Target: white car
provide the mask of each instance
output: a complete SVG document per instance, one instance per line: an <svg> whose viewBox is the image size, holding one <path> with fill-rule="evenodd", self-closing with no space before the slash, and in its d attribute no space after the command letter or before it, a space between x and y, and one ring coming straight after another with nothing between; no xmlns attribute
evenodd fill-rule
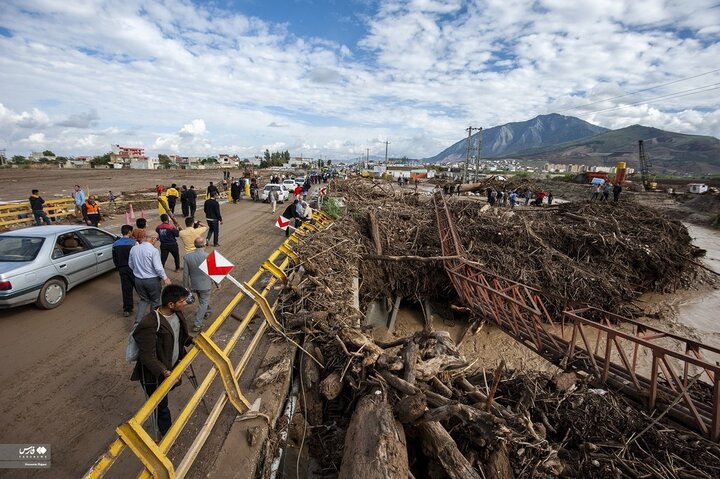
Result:
<svg viewBox="0 0 720 479"><path fill-rule="evenodd" d="M52 225L25 228L0 234L0 309L13 307L34 302L42 309L51 309L57 307L64 301L67 291L79 284L115 268L112 256L112 245L117 237L109 232L90 226L80 225Z"/></svg>
<svg viewBox="0 0 720 479"><path fill-rule="evenodd" d="M295 179L295 184L302 186L305 183L306 179L305 177L298 177L296 178Z"/></svg>
<svg viewBox="0 0 720 479"><path fill-rule="evenodd" d="M278 191L278 201L281 203L289 199L290 191L285 184L275 184L271 183L265 185L261 194L261 200L264 202L269 202L269 194L272 188L276 188Z"/></svg>
<svg viewBox="0 0 720 479"><path fill-rule="evenodd" d="M282 184L286 186L286 188L290 191L294 190L296 184L294 179L285 179Z"/></svg>

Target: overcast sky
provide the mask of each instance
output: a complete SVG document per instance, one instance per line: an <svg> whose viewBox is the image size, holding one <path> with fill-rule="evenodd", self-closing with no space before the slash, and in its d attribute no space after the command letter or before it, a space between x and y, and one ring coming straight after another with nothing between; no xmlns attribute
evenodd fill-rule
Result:
<svg viewBox="0 0 720 479"><path fill-rule="evenodd" d="M251 158L266 149L288 151L294 156L340 159L383 154L388 140L390 157L428 158L465 136L468 125L486 128L557 111L612 129L638 123L678 132L720 136L720 0L424 0L406 1L384 0L274 0L193 1L0 0L0 146L11 156L49 149L60 155L103 154L114 144L145 148L149 154L214 155L225 152Z"/></svg>

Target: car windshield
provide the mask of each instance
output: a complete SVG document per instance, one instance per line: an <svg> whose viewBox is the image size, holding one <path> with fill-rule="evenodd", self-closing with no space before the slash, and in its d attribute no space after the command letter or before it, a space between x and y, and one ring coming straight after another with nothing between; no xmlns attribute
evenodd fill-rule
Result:
<svg viewBox="0 0 720 479"><path fill-rule="evenodd" d="M33 261L37 256L44 241L44 238L32 237L8 236L0 237L0 261L5 262L22 262Z"/></svg>

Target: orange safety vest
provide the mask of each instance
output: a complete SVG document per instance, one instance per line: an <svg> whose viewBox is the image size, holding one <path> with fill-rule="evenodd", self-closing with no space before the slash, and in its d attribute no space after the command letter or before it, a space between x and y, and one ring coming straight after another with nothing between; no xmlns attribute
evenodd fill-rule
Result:
<svg viewBox="0 0 720 479"><path fill-rule="evenodd" d="M99 206L96 202L94 206L88 202L85 203L86 208L86 212L88 215L91 214L98 214L99 212Z"/></svg>

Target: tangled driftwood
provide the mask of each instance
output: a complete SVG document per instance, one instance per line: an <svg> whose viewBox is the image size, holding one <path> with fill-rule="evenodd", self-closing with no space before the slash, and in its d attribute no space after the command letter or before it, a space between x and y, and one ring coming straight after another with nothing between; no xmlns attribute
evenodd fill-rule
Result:
<svg viewBox="0 0 720 479"><path fill-rule="evenodd" d="M364 185L356 182L343 189L348 206L344 217L300 247L302 263L291 276L283 297L284 325L291 332L305 335L300 362L301 410L308 425L310 451L318 464L317 475L331 477L444 477L459 478L502 477L715 477L720 467L720 449L693 434L682 433L666 425L661 428L650 418L610 392L591 389L572 375L551 376L504 371L502 365L495 372L474 368L446 333L434 330L429 320L421 332L386 343L377 341L363 328L365 303L392 293L407 298L454 298L443 269L431 201L413 193L397 192L388 184ZM697 274L690 261L697 255L682 225L636 205L564 205L551 212L539 209L522 212L482 211L482 203L454 198L451 204L469 258L498 273L555 293L556 309L564 306L561 295L619 312L642 291L671 289ZM407 256L435 259L419 262Z"/></svg>

